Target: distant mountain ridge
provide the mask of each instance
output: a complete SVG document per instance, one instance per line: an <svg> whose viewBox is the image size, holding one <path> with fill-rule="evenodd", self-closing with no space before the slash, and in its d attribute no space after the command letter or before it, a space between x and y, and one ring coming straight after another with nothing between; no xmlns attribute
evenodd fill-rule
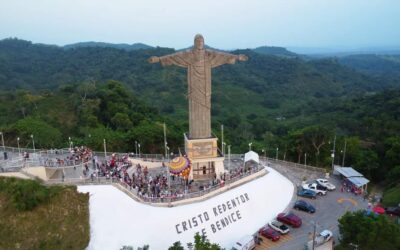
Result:
<svg viewBox="0 0 400 250"><path fill-rule="evenodd" d="M87 47L94 47L109 48L113 48L126 50L128 51L142 49L150 49L155 48L151 46L143 43L138 43L130 44L122 43L116 44L112 43L98 42L88 41L90 42L82 42L71 44L69 44L62 47L65 49L69 49Z"/></svg>
<svg viewBox="0 0 400 250"><path fill-rule="evenodd" d="M347 67L352 68L363 73L368 75L379 76L390 76L398 78L400 77L400 55L388 55L366 54L361 54L359 55L353 55L342 57L337 58L338 62L343 65Z"/></svg>
<svg viewBox="0 0 400 250"><path fill-rule="evenodd" d="M121 49L127 51L131 51L143 49L154 49L159 46L153 46L142 43L132 43L134 44L121 43L113 44L115 43L98 42L92 41L75 43L62 46L54 45L50 45L38 43L34 43L22 39L14 38L7 38L0 41L0 43L15 42L19 42L28 44L33 45L56 47L62 48L67 50L71 49L82 48L108 48ZM300 55L290 51L283 47L271 46L261 46L250 50L251 50L257 53L266 55L270 55L286 57L296 57ZM228 52L234 50L226 50L213 47L205 44L205 48L223 52ZM176 49L177 51L181 51L188 50L194 47L192 46L180 49Z"/></svg>
<svg viewBox="0 0 400 250"><path fill-rule="evenodd" d="M254 52L262 54L279 56L290 57L295 57L299 55L295 53L290 51L283 47L269 46L261 46L251 50L255 51Z"/></svg>

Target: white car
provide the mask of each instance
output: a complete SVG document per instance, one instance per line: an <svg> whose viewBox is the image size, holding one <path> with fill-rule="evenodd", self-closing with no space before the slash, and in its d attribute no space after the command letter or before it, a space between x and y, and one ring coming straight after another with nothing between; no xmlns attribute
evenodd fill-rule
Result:
<svg viewBox="0 0 400 250"><path fill-rule="evenodd" d="M288 227L282 223L276 220L273 220L268 223L269 227L270 227L275 230L282 234L286 234L290 231Z"/></svg>
<svg viewBox="0 0 400 250"><path fill-rule="evenodd" d="M320 232L319 236L323 237L325 242L329 241L332 237L333 235L333 233L329 230L322 230L324 231Z"/></svg>
<svg viewBox="0 0 400 250"><path fill-rule="evenodd" d="M247 235L243 237L238 241L229 249L231 250L251 250L255 248L255 244L254 237L249 235Z"/></svg>
<svg viewBox="0 0 400 250"><path fill-rule="evenodd" d="M335 185L331 184L328 180L324 179L316 179L316 182L323 186L324 186L330 191L332 191L336 189Z"/></svg>
<svg viewBox="0 0 400 250"><path fill-rule="evenodd" d="M316 236L314 240L311 240L306 244L304 249L309 250L313 249L313 247L314 245L314 248L317 247L324 245L324 244L332 239L333 235L333 233L329 230L323 230L321 233Z"/></svg>
<svg viewBox="0 0 400 250"><path fill-rule="evenodd" d="M328 192L320 189L319 190L316 183L312 183L310 184L305 184L302 186L304 190L305 189L311 190L315 192L317 193L315 194L322 195L326 195L326 192Z"/></svg>

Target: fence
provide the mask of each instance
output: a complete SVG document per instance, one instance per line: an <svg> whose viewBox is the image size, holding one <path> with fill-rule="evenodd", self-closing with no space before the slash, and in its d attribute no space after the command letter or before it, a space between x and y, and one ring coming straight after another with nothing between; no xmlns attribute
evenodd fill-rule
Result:
<svg viewBox="0 0 400 250"><path fill-rule="evenodd" d="M321 172L325 173L327 169L323 168L315 167L307 165L300 164L291 162L284 161L282 160L278 160L274 158L270 158L260 157L260 158L265 160L268 162L274 163L276 164L283 165L288 167L295 168L304 169L312 171Z"/></svg>

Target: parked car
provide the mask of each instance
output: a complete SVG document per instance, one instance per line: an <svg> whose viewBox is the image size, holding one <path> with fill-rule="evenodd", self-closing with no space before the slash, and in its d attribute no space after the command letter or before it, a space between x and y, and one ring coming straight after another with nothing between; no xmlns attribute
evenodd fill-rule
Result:
<svg viewBox="0 0 400 250"><path fill-rule="evenodd" d="M278 214L277 219L277 220L281 222L289 225L296 228L300 227L302 223L302 221L299 217L294 214L290 212L286 213L282 213Z"/></svg>
<svg viewBox="0 0 400 250"><path fill-rule="evenodd" d="M379 206L374 206L376 207L373 207L372 211L377 214L384 214L385 213L385 209L383 207Z"/></svg>
<svg viewBox="0 0 400 250"><path fill-rule="evenodd" d="M277 231L282 234L286 234L289 233L290 230L289 229L286 225L276 220L273 220L268 223L268 224L271 228Z"/></svg>
<svg viewBox="0 0 400 250"><path fill-rule="evenodd" d="M303 189L307 189L311 190L315 192L319 195L326 195L326 191L327 193L326 189L325 191L320 189L319 190L316 183L312 183L310 184L305 184L303 185Z"/></svg>
<svg viewBox="0 0 400 250"><path fill-rule="evenodd" d="M329 241L333 236L333 233L329 230L324 230L316 237L323 237L324 241L325 242Z"/></svg>
<svg viewBox="0 0 400 250"><path fill-rule="evenodd" d="M304 249L309 250L313 249L313 246L316 247L322 246L323 245L332 239L333 235L333 233L329 230L324 230L318 234L315 238L314 240L311 240L306 244Z"/></svg>
<svg viewBox="0 0 400 250"><path fill-rule="evenodd" d="M326 186L322 185L316 181L314 181L309 184L316 184L317 185L317 189L321 190L326 191L328 190Z"/></svg>
<svg viewBox="0 0 400 250"><path fill-rule="evenodd" d="M316 210L315 207L303 200L299 200L297 201L296 201L293 208L296 209L311 213L315 213Z"/></svg>
<svg viewBox="0 0 400 250"><path fill-rule="evenodd" d="M280 239L280 233L279 233L273 229L267 226L264 227L259 230L259 232L260 234L265 237L272 240L272 241L276 241Z"/></svg>
<svg viewBox="0 0 400 250"><path fill-rule="evenodd" d="M316 179L316 182L323 186L324 186L330 191L332 191L336 189L336 186L329 182L328 180L324 179Z"/></svg>
<svg viewBox="0 0 400 250"><path fill-rule="evenodd" d="M386 212L387 214L400 216L400 206L396 206L398 207L388 207L386 208Z"/></svg>
<svg viewBox="0 0 400 250"><path fill-rule="evenodd" d="M298 196L306 197L307 198L316 199L316 192L313 191L308 189L300 189L297 193Z"/></svg>
<svg viewBox="0 0 400 250"><path fill-rule="evenodd" d="M231 247L230 250L247 250L254 249L256 245L255 244L254 237L249 235L246 235L234 244L235 245Z"/></svg>

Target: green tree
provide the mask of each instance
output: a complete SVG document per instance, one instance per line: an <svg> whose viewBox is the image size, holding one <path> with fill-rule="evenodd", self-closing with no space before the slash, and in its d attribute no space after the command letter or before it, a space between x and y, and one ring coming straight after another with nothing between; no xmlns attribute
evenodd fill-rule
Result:
<svg viewBox="0 0 400 250"><path fill-rule="evenodd" d="M314 163L318 166L319 164L319 159L321 151L321 147L323 147L327 142L330 137L330 135L329 130L321 126L317 125L315 126L311 126L304 128L302 132L303 132L306 142L309 146L307 147L314 149L316 162Z"/></svg>
<svg viewBox="0 0 400 250"><path fill-rule="evenodd" d="M348 212L339 219L339 229L341 237L340 243L342 248L347 249L354 249L354 245L359 249L367 250L384 249L400 249L400 226L392 222L385 216L365 215L361 210L356 212Z"/></svg>
<svg viewBox="0 0 400 250"><path fill-rule="evenodd" d="M191 250L193 246L194 245L194 250L220 250L222 249L218 244L212 243L208 240L206 235L201 235L198 233L197 232L194 236L194 244L191 244L193 243L188 243L188 247L190 245ZM173 244L173 246L169 247L168 250L183 250L184 248L179 241Z"/></svg>
<svg viewBox="0 0 400 250"><path fill-rule="evenodd" d="M220 250L221 248L218 244L212 243L210 243L210 242L205 235L201 235L198 233L196 233L194 237L194 246L195 244L194 250Z"/></svg>
<svg viewBox="0 0 400 250"><path fill-rule="evenodd" d="M60 146L61 144L62 135L60 131L39 118L31 117L27 117L16 122L13 127L16 132L25 143L31 143L31 135L34 135L35 145L36 148L51 148Z"/></svg>
<svg viewBox="0 0 400 250"><path fill-rule="evenodd" d="M111 120L111 121L117 130L122 131L126 131L130 129L133 125L129 118L127 114L117 112L114 116Z"/></svg>
<svg viewBox="0 0 400 250"><path fill-rule="evenodd" d="M173 246L169 247L168 250L184 250L184 247L182 246L180 241L178 241L174 243Z"/></svg>

